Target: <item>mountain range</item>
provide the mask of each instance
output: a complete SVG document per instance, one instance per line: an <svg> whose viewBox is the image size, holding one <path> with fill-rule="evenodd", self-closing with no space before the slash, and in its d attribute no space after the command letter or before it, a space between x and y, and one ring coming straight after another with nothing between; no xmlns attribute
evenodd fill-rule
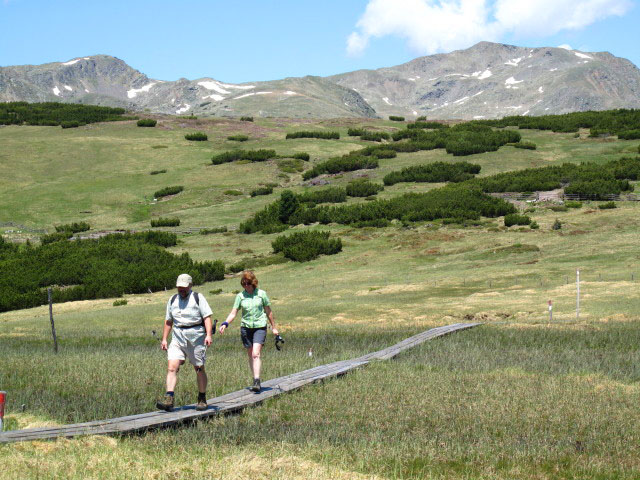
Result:
<svg viewBox="0 0 640 480"><path fill-rule="evenodd" d="M631 62L604 52L583 52L552 47L530 48L486 42L481 42L468 49L422 57L397 66L372 70L360 70L327 77L308 76L239 84L224 83L213 78L167 81L152 79L113 56L95 55L47 64L0 67L0 101L20 101L35 102L54 101L125 107L130 110L166 114L193 114L203 116L258 116L307 118L363 117L367 118L400 115L410 118L424 115L431 119L461 119L498 118L509 115L538 115L619 108L640 108L640 70Z"/></svg>

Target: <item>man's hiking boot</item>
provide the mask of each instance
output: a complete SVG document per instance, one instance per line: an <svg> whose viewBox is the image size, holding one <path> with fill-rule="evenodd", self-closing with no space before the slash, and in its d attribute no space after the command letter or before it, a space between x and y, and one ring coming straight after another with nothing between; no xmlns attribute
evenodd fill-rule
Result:
<svg viewBox="0 0 640 480"><path fill-rule="evenodd" d="M260 379L254 379L253 385L250 388L251 391L256 392L260 392L261 388Z"/></svg>
<svg viewBox="0 0 640 480"><path fill-rule="evenodd" d="M198 399L198 400L195 407L197 411L203 411L207 409L208 408L207 404L206 399Z"/></svg>
<svg viewBox="0 0 640 480"><path fill-rule="evenodd" d="M161 410L167 411L169 412L173 410L174 406L174 397L171 395L167 394L162 398L164 399L160 400L156 403L156 407Z"/></svg>

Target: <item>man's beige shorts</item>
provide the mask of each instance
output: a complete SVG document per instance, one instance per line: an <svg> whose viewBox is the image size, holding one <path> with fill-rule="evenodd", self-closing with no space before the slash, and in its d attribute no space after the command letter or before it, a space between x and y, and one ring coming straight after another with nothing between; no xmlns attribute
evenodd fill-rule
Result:
<svg viewBox="0 0 640 480"><path fill-rule="evenodd" d="M192 342L178 342L174 336L168 348L168 360L184 360L188 359L191 364L198 367L200 366L204 366L206 359L206 347L204 343L205 337L204 335Z"/></svg>

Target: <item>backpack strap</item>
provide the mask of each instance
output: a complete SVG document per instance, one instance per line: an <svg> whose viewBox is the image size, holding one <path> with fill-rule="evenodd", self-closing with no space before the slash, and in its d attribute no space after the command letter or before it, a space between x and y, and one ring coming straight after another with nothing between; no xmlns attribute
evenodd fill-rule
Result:
<svg viewBox="0 0 640 480"><path fill-rule="evenodd" d="M199 306L199 296L198 292L192 291L196 304Z"/></svg>

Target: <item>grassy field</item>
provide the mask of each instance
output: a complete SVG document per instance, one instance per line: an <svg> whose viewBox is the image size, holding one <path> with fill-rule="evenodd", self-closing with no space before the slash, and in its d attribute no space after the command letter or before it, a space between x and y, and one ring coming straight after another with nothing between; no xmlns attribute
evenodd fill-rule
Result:
<svg viewBox="0 0 640 480"><path fill-rule="evenodd" d="M615 210L599 210L595 202L561 213L539 205L531 215L541 229L502 228L502 219L487 220L476 226L417 224L410 228L356 229L344 226L306 227L332 231L343 239L343 253L302 264L290 262L256 269L261 286L269 293L286 345L277 353L270 338L265 350L263 378L271 378L377 350L431 327L468 320L483 321L484 326L430 342L397 358L265 403L244 413L175 429L121 437L96 437L0 446L0 460L5 478L454 478L458 479L639 478L640 387L638 262L640 205L622 201ZM345 134L354 121L296 122L267 119L254 124L222 120L160 119L158 128L145 130L126 122L63 130L51 127L0 127L0 170L7 194L0 197L0 220L51 231L54 224L85 220L95 228L148 228L150 218L179 215L184 227L235 226L278 196L249 197L250 190L269 181L302 192L300 174L283 174L275 163L210 165L210 156L232 147L226 136L243 132L252 138L240 148L273 148L280 154L308 151L314 163L367 144ZM151 331L160 332L168 292L127 296L128 305L112 307L113 299L65 303L53 306L61 353L53 355L47 307L0 313L0 389L8 391L6 426L12 429L91 420L148 411L163 388L166 359ZM482 175L528 167L584 161L602 162L637 152L637 143L525 130L522 137L539 145L535 152L511 148L464 158L482 166ZM227 263L270 253L273 235L230 233L209 235L183 234L173 252L187 252L197 260L221 259ZM250 378L235 322L229 335L215 337L207 358L211 397L247 386ZM196 287L210 302L216 319L224 319L240 286L237 277ZM366 173L375 181L402 166L453 158L438 150L401 155ZM285 132L301 129L339 129L341 140L284 140ZM191 368L183 368L176 393L179 404L195 402L195 376ZM397 184L382 191L381 197L434 188L434 184ZM151 193L169 185L185 185L185 192L154 204ZM581 317L575 318L575 272L581 269ZM184 133L206 131L209 142L186 142ZM23 240L31 235L6 225L8 239ZM343 185L362 171L329 178L333 185ZM364 124L391 131L396 122L368 121ZM553 322L548 319L547 300L554 302ZM229 188L242 190L243 196L224 195ZM560 230L550 229L556 218L564 224ZM149 175L149 171L167 168L167 174Z"/></svg>

